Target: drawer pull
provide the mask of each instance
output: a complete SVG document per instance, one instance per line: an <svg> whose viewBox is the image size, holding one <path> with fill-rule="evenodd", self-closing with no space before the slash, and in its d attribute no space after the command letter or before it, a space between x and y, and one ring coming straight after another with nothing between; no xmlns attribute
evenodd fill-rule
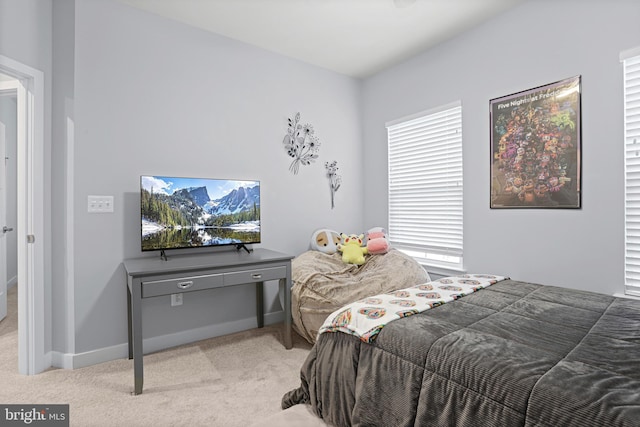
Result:
<svg viewBox="0 0 640 427"><path fill-rule="evenodd" d="M187 289L193 286L193 281L182 281L184 282L179 282L177 283L177 287L183 290Z"/></svg>
<svg viewBox="0 0 640 427"><path fill-rule="evenodd" d="M251 279L260 279L262 278L262 274L260 273L253 273L251 277L253 278Z"/></svg>

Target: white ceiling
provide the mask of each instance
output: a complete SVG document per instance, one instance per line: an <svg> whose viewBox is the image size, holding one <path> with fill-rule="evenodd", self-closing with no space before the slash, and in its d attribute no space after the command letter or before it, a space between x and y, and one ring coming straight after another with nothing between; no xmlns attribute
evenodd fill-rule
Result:
<svg viewBox="0 0 640 427"><path fill-rule="evenodd" d="M119 0L120 2L206 30L349 76L366 77L405 60L501 13L526 0Z"/></svg>

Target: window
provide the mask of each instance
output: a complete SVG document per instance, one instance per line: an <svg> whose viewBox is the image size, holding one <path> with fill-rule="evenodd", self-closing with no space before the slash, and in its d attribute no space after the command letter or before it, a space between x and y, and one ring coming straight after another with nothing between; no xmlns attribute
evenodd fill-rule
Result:
<svg viewBox="0 0 640 427"><path fill-rule="evenodd" d="M389 180L388 184L389 216L388 228L389 239L393 246L415 258L420 263L431 267L430 271L443 274L459 272L463 270L463 191L462 160L462 110L460 102L447 105L387 123Z"/></svg>
<svg viewBox="0 0 640 427"><path fill-rule="evenodd" d="M634 296L640 296L640 48L621 53L621 59L623 63L624 85L624 124L625 168L625 293Z"/></svg>

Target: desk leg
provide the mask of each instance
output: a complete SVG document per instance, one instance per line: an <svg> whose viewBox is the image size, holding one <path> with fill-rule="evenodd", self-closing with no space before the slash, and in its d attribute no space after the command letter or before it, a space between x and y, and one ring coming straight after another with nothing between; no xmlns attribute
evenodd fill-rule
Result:
<svg viewBox="0 0 640 427"><path fill-rule="evenodd" d="M283 299L284 303L283 311L284 309L284 328L283 335L284 345L286 349L290 349L293 347L292 342L292 334L291 330L292 326L291 303L291 290L289 284L291 279L279 279L279 291L285 295Z"/></svg>
<svg viewBox="0 0 640 427"><path fill-rule="evenodd" d="M143 385L143 350L142 345L143 341L142 336L142 320L141 307L142 303L141 298L141 282L138 280L134 280L131 289L132 293L131 298L131 308L132 338L133 349L134 371L134 394L137 395L142 393Z"/></svg>
<svg viewBox="0 0 640 427"><path fill-rule="evenodd" d="M262 328L264 325L264 282L257 282L256 285L257 318L258 328Z"/></svg>
<svg viewBox="0 0 640 427"><path fill-rule="evenodd" d="M132 317L131 292L127 284L127 303L128 325L128 358L133 360L133 353L132 330Z"/></svg>

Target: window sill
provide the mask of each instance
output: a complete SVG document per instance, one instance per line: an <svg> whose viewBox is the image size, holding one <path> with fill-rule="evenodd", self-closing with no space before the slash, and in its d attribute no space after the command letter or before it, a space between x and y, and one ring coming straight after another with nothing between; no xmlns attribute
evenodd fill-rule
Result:
<svg viewBox="0 0 640 427"><path fill-rule="evenodd" d="M451 276L455 276L467 273L462 267L448 266L444 266L439 264L427 262L422 260L415 260L422 265L425 270L429 273L433 273L434 275L438 275L446 277Z"/></svg>
<svg viewBox="0 0 640 427"><path fill-rule="evenodd" d="M625 298L629 299L640 300L640 297L638 296L631 295L622 293L614 293L613 295L614 297Z"/></svg>

